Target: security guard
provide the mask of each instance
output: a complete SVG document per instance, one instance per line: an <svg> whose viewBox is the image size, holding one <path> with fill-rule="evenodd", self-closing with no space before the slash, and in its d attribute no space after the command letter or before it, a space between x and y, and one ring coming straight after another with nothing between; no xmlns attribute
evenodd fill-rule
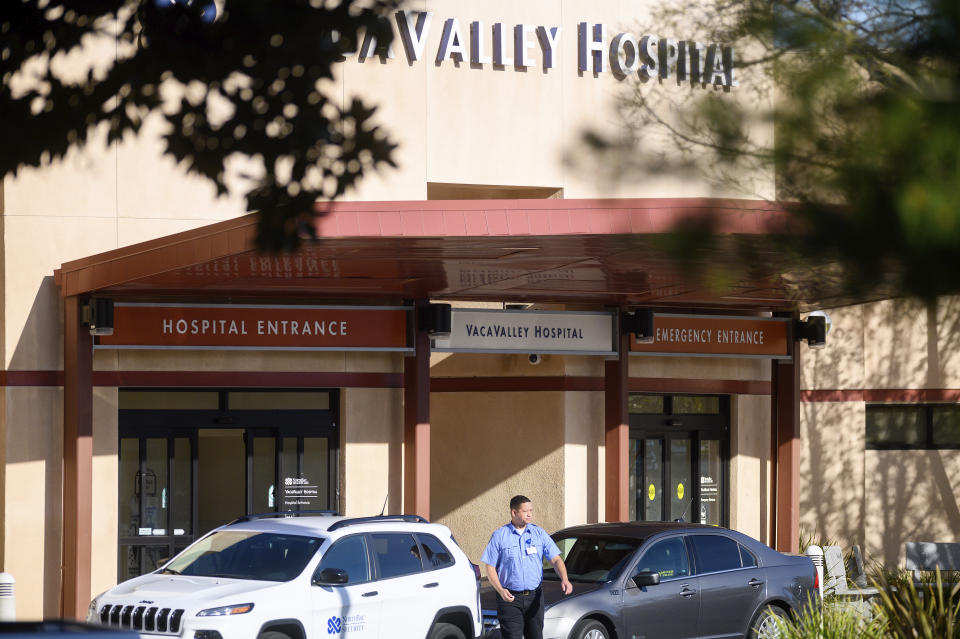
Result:
<svg viewBox="0 0 960 639"><path fill-rule="evenodd" d="M486 573L490 583L498 593L498 618L501 629L502 639L542 639L544 608L541 586L543 574L543 559L550 560L561 581L561 588L564 594L571 594L572 588L558 547L543 529L531 523L533 515L533 507L530 499L522 495L517 495L510 500L511 522L494 531L481 559L486 566Z"/></svg>

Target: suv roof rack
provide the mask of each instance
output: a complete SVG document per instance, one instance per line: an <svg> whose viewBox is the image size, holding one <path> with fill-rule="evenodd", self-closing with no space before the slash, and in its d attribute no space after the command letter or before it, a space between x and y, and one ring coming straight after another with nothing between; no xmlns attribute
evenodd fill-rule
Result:
<svg viewBox="0 0 960 639"><path fill-rule="evenodd" d="M397 515L379 515L345 519L335 522L328 527L328 532L332 532L340 528L367 523L378 522L397 521L415 523L429 523L428 520L418 515L406 514L401 514Z"/></svg>
<svg viewBox="0 0 960 639"><path fill-rule="evenodd" d="M230 525L237 523L251 521L257 519L261 519L275 517L295 517L303 515L317 515L342 516L338 511L330 510L300 510L298 511L275 511L250 514L242 516L230 522Z"/></svg>

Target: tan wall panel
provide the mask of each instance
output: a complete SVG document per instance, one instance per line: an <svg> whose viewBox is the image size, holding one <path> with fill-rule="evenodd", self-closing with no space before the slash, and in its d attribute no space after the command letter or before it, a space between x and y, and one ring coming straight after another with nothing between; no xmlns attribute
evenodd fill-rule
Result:
<svg viewBox="0 0 960 639"><path fill-rule="evenodd" d="M731 395L730 470L730 527L763 541L768 541L771 514L768 507L772 487L771 478L771 400L769 396Z"/></svg>
<svg viewBox="0 0 960 639"><path fill-rule="evenodd" d="M146 119L137 138L128 136L116 150L117 161L116 216L120 218L180 218L205 223L235 217L246 213L246 203L242 195L251 186L228 173L230 186L236 187L230 195L218 198L214 184L198 176L187 174L185 166L178 166L173 158L162 155L167 143L161 137L167 126L157 114Z"/></svg>
<svg viewBox="0 0 960 639"><path fill-rule="evenodd" d="M62 549L62 402L62 390L58 388L25 388L6 388L6 459L4 564L3 569L16 579L17 620L30 620L60 616L60 568Z"/></svg>
<svg viewBox="0 0 960 639"><path fill-rule="evenodd" d="M380 353L273 351L184 351L162 350L97 350L98 358L103 353L105 367L110 371L109 360L112 356L118 360L120 370L150 371L298 371L329 372L376 372L389 373L402 372L402 355L395 353Z"/></svg>
<svg viewBox="0 0 960 639"><path fill-rule="evenodd" d="M7 214L4 226L4 261L15 268L6 268L3 303L5 318L6 364L8 368L27 370L62 368L62 316L59 292L53 280L53 272L64 261L115 248L115 220L95 217L58 217L34 215L15 216Z"/></svg>
<svg viewBox="0 0 960 639"><path fill-rule="evenodd" d="M16 177L7 175L4 179L5 214L9 216L43 216L49 218L73 217L84 218L114 218L117 208L117 152L115 146L106 147L107 125L102 125L83 151L70 151L62 161L40 168L22 168Z"/></svg>
<svg viewBox="0 0 960 639"><path fill-rule="evenodd" d="M904 566L904 542L911 541L960 542L960 510L957 497L960 493L960 451L953 450L897 451L879 451L866 451L865 474L865 504L866 558L898 566Z"/></svg>
<svg viewBox="0 0 960 639"><path fill-rule="evenodd" d="M434 23L427 48L428 56L427 102L428 138L427 175L430 182L542 186L562 186L563 178L561 167L563 76L572 73L569 59L564 57L555 68L543 73L540 47L534 35L530 52L536 63L535 67L519 71L512 65L496 69L490 63L476 69L466 60L457 67L450 59L437 66L435 62L444 20L457 17L469 47L469 24L477 19L484 23L483 41L488 55L492 52L492 24L501 21L508 32L507 53L514 58L513 26L522 23L537 25L562 25L562 5L552 0L532 0L522 3L505 0L490 0L484 3L448 2L434 4ZM563 33L560 42L571 34Z"/></svg>
<svg viewBox="0 0 960 639"><path fill-rule="evenodd" d="M929 383L939 382L936 387L956 389L960 387L960 296L938 298L935 332L937 336L936 361L930 362L929 368L934 374L928 374Z"/></svg>
<svg viewBox="0 0 960 639"><path fill-rule="evenodd" d="M93 407L93 442L92 493L93 497L92 520L92 535L93 543L91 561L91 596L95 596L116 584L117 579L118 491L118 390L114 387L94 388Z"/></svg>
<svg viewBox="0 0 960 639"><path fill-rule="evenodd" d="M362 63L355 54L337 69L339 94L344 108L348 108L354 97L359 97L366 103L377 108L375 123L384 129L392 141L399 146L394 152L397 168L385 167L364 177L356 188L344 195L345 200L427 200L426 152L428 123L427 73L432 66L432 59L422 60L410 67L397 30L396 21L391 14L390 20L395 36L392 47L397 57L384 63L379 56L369 56ZM410 11L426 9L426 1L405 2L403 8ZM438 39L439 27L435 22L430 32ZM423 54L428 57L432 47L426 46Z"/></svg>
<svg viewBox="0 0 960 639"><path fill-rule="evenodd" d="M605 519L605 451L604 392L566 392L564 402L564 491L563 526L597 522Z"/></svg>
<svg viewBox="0 0 960 639"><path fill-rule="evenodd" d="M543 355L540 364L531 365L526 354L485 354L463 353L434 353L431 357L431 374L432 378L451 377L551 376L564 376L564 357L556 355Z"/></svg>
<svg viewBox="0 0 960 639"><path fill-rule="evenodd" d="M811 349L801 342L801 388L805 390L810 389L838 389L863 388L865 371L864 353L865 339L863 328L864 305L828 310L832 325L827 335L825 348L819 349ZM890 344L893 340L879 335L875 335L870 338L874 348L880 343Z"/></svg>
<svg viewBox="0 0 960 639"><path fill-rule="evenodd" d="M621 32L629 32L638 38L650 33L682 40L696 39L699 35L686 28L676 11L666 20L663 15L668 9L647 0L622 0L617 3L600 3L579 0L564 3L565 28L568 34L564 44L564 151L582 164L585 147L576 143L585 129L595 130L619 140L623 138L623 125L640 121L630 109L619 108L620 104L636 105L635 94L643 97L646 107L652 107L664 122L675 123L683 111L690 106L691 97L704 97L710 89L691 88L688 82L679 87L675 79L641 82L636 74L621 80L611 73L577 73L577 23L583 20L607 25L608 41ZM577 169L567 169L564 197L676 197L679 192L690 197L726 197L773 198L774 175L769 167L744 165L736 181L720 179L708 153L697 153L687 159L698 167L658 171L666 163L657 163L652 171L634 156L601 164L589 160ZM750 114L759 108L772 109L771 93L762 89L767 83L763 77L751 77L745 68L738 70L740 87L722 95L724 103L739 106ZM652 160L662 153L672 160L678 160L677 143L656 126L642 126L632 154L642 153ZM772 128L766 122L756 121L748 129L750 137L762 145L772 143Z"/></svg>
<svg viewBox="0 0 960 639"><path fill-rule="evenodd" d="M875 492L878 478L865 473L864 458L864 404L859 402L815 403L801 403L801 490L800 499L801 527L803 532L847 544L864 543L864 501L865 491Z"/></svg>
<svg viewBox="0 0 960 639"><path fill-rule="evenodd" d="M343 512L349 516L368 516L380 513L388 496L387 512L393 514L403 511L403 395L401 389L363 389L349 388L342 391L341 441L343 446L342 453L341 485Z"/></svg>
<svg viewBox="0 0 960 639"><path fill-rule="evenodd" d="M679 379L717 379L771 381L771 359L716 358L708 357L659 357L630 355L629 372L631 377Z"/></svg>
<svg viewBox="0 0 960 639"><path fill-rule="evenodd" d="M938 363L938 334L934 311L929 311L919 302L900 299L881 302L863 306L864 355L865 375L864 384L866 388L941 388L943 380Z"/></svg>
<svg viewBox="0 0 960 639"><path fill-rule="evenodd" d="M493 530L509 521L509 501L515 494L524 494L533 501L535 523L551 532L564 525L564 392L511 393L431 393L431 518L449 526L471 560L477 563Z"/></svg>

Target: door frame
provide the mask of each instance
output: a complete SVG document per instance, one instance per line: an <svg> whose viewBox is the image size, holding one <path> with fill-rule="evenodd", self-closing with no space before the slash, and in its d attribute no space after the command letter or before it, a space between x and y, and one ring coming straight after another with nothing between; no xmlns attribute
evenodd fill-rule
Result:
<svg viewBox="0 0 960 639"><path fill-rule="evenodd" d="M637 458L643 460L645 439L662 439L661 451L662 485L666 492L666 481L670 474L670 448L669 443L671 439L691 439L691 488L693 495L690 510L697 515L695 520L687 516L687 521L699 522L700 492L700 442L706 440L720 441L721 472L719 493L721 501L720 526L729 527L730 505L730 395L684 394L630 393L634 395L658 396L663 398L663 409L661 413L629 413L629 439L638 441ZM719 412L715 414L674 413L673 398L680 396L719 398ZM646 477L642 475L642 465L638 462L636 470L637 487L646 486ZM661 516L665 521L669 514L670 500L665 493L661 508ZM644 511L637 502L637 493L634 497L637 520L643 516Z"/></svg>
<svg viewBox="0 0 960 639"><path fill-rule="evenodd" d="M175 388L119 388L119 393L128 390L137 392L218 393L218 409L118 409L117 453L119 462L120 444L123 439L138 439L138 464L141 469L144 463L146 439L167 439L167 474L170 496L175 482L174 444L176 439L187 438L190 442L190 515L191 527L189 535L175 536L169 525L169 510L165 535L147 537L126 535L117 530L118 552L118 577L120 577L120 546L168 546L168 557L172 557L181 548L199 538L198 523L199 484L198 434L201 429L244 429L245 514L252 514L253 441L255 437L273 437L276 443L274 471L278 497L275 502L275 511L280 512L281 464L284 438L297 437L297 468L303 468L303 437L325 437L328 443L328 487L327 502L340 511L340 474L339 389L316 388L218 388L188 389ZM326 392L330 394L329 409L292 410L229 409L228 398L231 391L252 392ZM122 480L118 475L118 514L122 512L120 484Z"/></svg>

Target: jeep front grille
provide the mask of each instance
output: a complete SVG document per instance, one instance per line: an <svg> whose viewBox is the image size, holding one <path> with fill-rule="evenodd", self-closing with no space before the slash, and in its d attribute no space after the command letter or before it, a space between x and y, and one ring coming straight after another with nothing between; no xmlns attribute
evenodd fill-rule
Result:
<svg viewBox="0 0 960 639"><path fill-rule="evenodd" d="M116 604L112 605L108 604L100 608L99 617L101 624L112 627L124 629L131 629L139 632L169 635L180 635L181 625L184 609L161 608L154 606Z"/></svg>

